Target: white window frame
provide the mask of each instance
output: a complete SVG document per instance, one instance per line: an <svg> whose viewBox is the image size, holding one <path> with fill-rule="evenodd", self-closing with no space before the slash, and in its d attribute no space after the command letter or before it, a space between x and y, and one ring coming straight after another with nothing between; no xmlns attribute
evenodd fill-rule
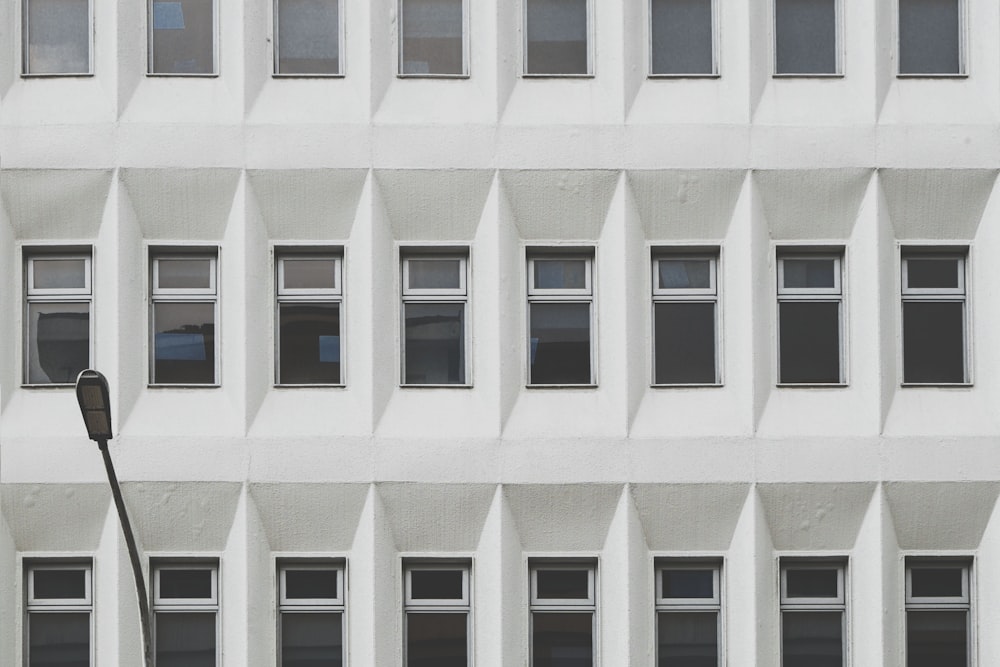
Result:
<svg viewBox="0 0 1000 667"><path fill-rule="evenodd" d="M220 0L208 0L212 3L213 19L212 29L213 41L212 51L213 67L211 72L201 73L153 72L154 52L153 4L157 0L147 0L145 17L146 23L146 40L147 62L146 77L178 77L207 78L218 77L220 73L220 21L219 17L220 7Z"/></svg>
<svg viewBox="0 0 1000 667"><path fill-rule="evenodd" d="M527 17L529 0L521 0L522 8L522 22L521 77L530 79L535 78L592 78L596 77L595 66L595 41L596 37L594 9L594 0L586 0L587 70L586 73L563 74L557 73L527 73L528 57L528 21Z"/></svg>
<svg viewBox="0 0 1000 667"><path fill-rule="evenodd" d="M720 249L703 252L695 251L689 252L683 247L655 247L651 249L652 259L651 265L652 277L652 317L650 354L651 364L650 387L661 387L719 386L723 385L722 372L721 300L718 285L718 276ZM715 361L715 381L711 383L681 384L656 382L656 353L655 316L656 304L675 302L713 303L715 310L715 335L714 339ZM692 260L709 262L710 284L709 288L663 288L659 286L659 263L664 260Z"/></svg>
<svg viewBox="0 0 1000 667"><path fill-rule="evenodd" d="M466 652L468 664L472 665L474 661L473 621L472 614L473 609L471 588L472 558L419 558L402 558L403 576L403 666L408 664L407 649L409 644L407 616L411 614L430 613L445 613L464 614L466 621ZM411 572L416 571L435 571L433 570L461 571L463 594L461 599L413 599L411 593Z"/></svg>
<svg viewBox="0 0 1000 667"><path fill-rule="evenodd" d="M967 0L957 0L959 29L958 40L958 59L959 63L958 72L946 73L904 73L899 71L901 60L901 44L899 0L894 0L893 9L895 22L893 27L895 47L896 77L901 79L912 78L967 78L969 74L969 49L968 44L970 40L968 24L968 13Z"/></svg>
<svg viewBox="0 0 1000 667"><path fill-rule="evenodd" d="M698 612L707 613L714 612L716 616L717 650L717 665L723 665L725 660L725 645L722 591L722 571L723 563L720 558L685 557L658 558L654 560L655 599L654 604L654 627L659 628L655 617L660 613L683 612ZM713 598L678 598L664 597L662 587L662 572L679 570L695 570L700 571L711 570L713 574ZM659 643L657 639L656 646L659 651Z"/></svg>
<svg viewBox="0 0 1000 667"><path fill-rule="evenodd" d="M345 561L341 559L283 558L277 558L276 568L278 581L277 636L277 662L280 667L283 644L281 634L283 614L298 614L314 612L341 614L341 624L342 660L347 656L347 640L345 574ZM337 598L289 598L286 594L286 574L287 570L311 570L335 572L337 580Z"/></svg>
<svg viewBox="0 0 1000 667"><path fill-rule="evenodd" d="M191 560L154 557L150 562L150 569L152 573L152 606L151 610L153 635L151 649L155 658L157 645L156 636L156 619L158 614L180 612L213 612L215 621L215 640L216 650L215 663L219 666L222 649L222 638L220 630L220 607L219 582L220 563L218 559L201 559ZM164 599L160 597L160 573L168 570L211 570L211 596L207 598L172 598Z"/></svg>
<svg viewBox="0 0 1000 667"><path fill-rule="evenodd" d="M48 387L69 386L73 383L29 383L29 353L31 342L29 332L29 306L33 303L86 303L90 305L89 314L89 366L94 366L95 350L95 328L93 283L93 251L91 247L82 248L78 251L68 250L47 251L45 247L22 247L24 285L23 324L21 328L22 344L22 387ZM35 261L58 260L81 260L85 262L85 286L81 288L34 288L34 265Z"/></svg>
<svg viewBox="0 0 1000 667"><path fill-rule="evenodd" d="M433 73L404 73L403 48L404 39L403 30L403 5L406 0L396 0L398 21L397 36L397 78L463 79L469 78L471 74L470 27L470 0L462 0L462 51L463 65L461 74Z"/></svg>
<svg viewBox="0 0 1000 667"><path fill-rule="evenodd" d="M839 612L841 616L841 652L844 667L851 664L850 650L851 644L849 636L850 624L848 619L849 607L847 603L847 570L849 563L847 558L808 557L804 558L789 556L779 558L780 575L779 592L779 609L782 616L787 612ZM787 593L787 572L789 570L837 570L837 597L831 598L789 597ZM784 643L782 638L779 643L783 661L784 655ZM779 632L783 633L783 617L779 622Z"/></svg>
<svg viewBox="0 0 1000 667"><path fill-rule="evenodd" d="M345 387L346 365L344 326L343 249L315 250L310 248L288 247L274 247L276 284L275 291L274 340L274 376L273 387ZM280 308L282 303L310 303L337 304L340 322L340 377L336 383L299 383L293 384L280 382ZM284 264L287 259L298 261L334 261L334 288L284 288Z"/></svg>
<svg viewBox="0 0 1000 667"><path fill-rule="evenodd" d="M334 0L338 6L338 71L334 73L282 73L278 71L280 64L279 25L279 6L282 0L273 0L271 16L271 34L273 42L273 47L271 51L272 63L272 77L277 78L344 78L346 74L345 61L345 50L344 41L345 37L344 22L344 0Z"/></svg>
<svg viewBox="0 0 1000 667"><path fill-rule="evenodd" d="M88 68L86 72L33 73L28 71L28 50L30 45L28 37L29 29L29 12L27 6L32 0L22 0L18 3L21 14L21 28L20 32L21 44L21 70L20 77L25 78L78 77L89 77L94 75L94 0L88 0Z"/></svg>
<svg viewBox="0 0 1000 667"><path fill-rule="evenodd" d="M399 341L400 363L399 387L420 387L460 388L472 386L471 331L471 302L469 284L470 248L466 246L442 249L425 249L417 246L399 248L401 288ZM462 341L464 358L464 378L462 382L439 384L435 383L417 384L406 382L406 333L405 307L407 303L441 303L464 304L463 329ZM459 261L459 287L434 289L426 288L410 288L409 283L409 266L411 260L436 260Z"/></svg>
<svg viewBox="0 0 1000 667"><path fill-rule="evenodd" d="M777 41L778 37L777 18L777 4L779 0L771 0L772 19L771 23L772 37L771 41L772 61L772 78L841 78L845 77L844 66L845 57L844 22L844 11L843 0L833 0L835 13L835 72L821 73L779 73L777 59Z"/></svg>
<svg viewBox="0 0 1000 667"><path fill-rule="evenodd" d="M218 287L219 255L219 248L150 247L148 253L150 265L150 287L149 334L147 338L149 348L148 359L148 386L159 387L217 387L221 385L220 291ZM193 303L212 303L214 307L214 383L159 383L154 381L156 348L155 343L155 305L162 302ZM160 259L173 260L210 260L210 286L206 288L159 288L159 263Z"/></svg>
<svg viewBox="0 0 1000 667"><path fill-rule="evenodd" d="M528 557L529 579L529 607L528 622L529 636L528 640L529 666L534 664L533 617L536 612L541 613L553 612L588 613L591 617L591 641L593 649L593 664L598 666L600 653L597 590L598 583L597 576L599 561L595 558ZM588 574L588 599L565 599L537 598L537 574L538 570L586 570Z"/></svg>
<svg viewBox="0 0 1000 667"><path fill-rule="evenodd" d="M904 556L904 618L909 611L966 611L966 645L967 667L971 667L978 664L975 653L975 637L977 623L973 592L974 588L975 560L972 556L938 555L915 554ZM950 567L962 569L962 595L950 597L914 597L911 592L912 584L911 571L916 568L943 569ZM904 619L904 637L902 645L905 653L908 644Z"/></svg>
<svg viewBox="0 0 1000 667"><path fill-rule="evenodd" d="M25 583L24 596L24 617L23 650L25 664L30 664L30 621L28 617L32 614L57 613L87 613L89 617L89 664L93 666L96 647L93 584L93 559L87 558L78 560L57 558L32 558L24 558L22 565ZM85 578L84 598L48 599L34 599L34 572L51 570L83 570Z"/></svg>
<svg viewBox="0 0 1000 667"><path fill-rule="evenodd" d="M645 5L647 14L646 26L647 36L647 78L656 79L701 78L717 78L721 77L719 64L720 58L720 42L718 32L718 21L719 17L718 6L718 0L710 0L711 9L712 73L653 73L653 67L654 49L652 24L653 16L652 3L656 0L647 0Z"/></svg>

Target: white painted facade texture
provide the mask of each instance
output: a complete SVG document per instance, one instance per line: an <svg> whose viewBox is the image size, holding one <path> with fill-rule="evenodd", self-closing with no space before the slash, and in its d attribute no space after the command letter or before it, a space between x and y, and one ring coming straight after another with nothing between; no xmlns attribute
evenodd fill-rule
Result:
<svg viewBox="0 0 1000 667"><path fill-rule="evenodd" d="M91 261L91 361L111 382L115 438L110 445L149 575L156 559L199 558L218 563L218 660L225 667L277 664L278 572L284 558L333 558L344 567L344 663L356 667L404 666L404 565L416 558L469 562L469 665L511 667L530 664L531 563L542 557L588 560L595 572L594 665L612 667L657 665L656 564L675 557L719 563L720 666L782 665L781 567L792 558L832 559L843 572L843 665L906 665L906 558L956 557L969 572L968 666L1000 665L1000 359L1000 67L1000 12L991 0L960 0L960 72L934 76L900 76L897 0L836 1L836 71L823 76L776 76L772 2L715 0L712 76L650 77L650 4L637 0L588 4L586 77L525 77L522 1L472 0L464 4L464 76L399 77L399 9L393 0L342 0L340 77L274 77L274 10L268 0L216 0L214 76L149 76L146 5L91 1L92 73L84 76L23 76L23 5L0 2L0 667L26 665L26 574L33 563L88 562L92 569L92 665L140 665L139 623L129 565L98 452L85 435L72 388L25 384L27 258L52 250L88 254ZM311 249L340 257L341 386L275 386L276 256ZM208 386L151 386L151 261L166 249L215 258L216 381ZM717 382L701 386L653 386L653 260L658 254L695 249L716 259ZM402 386L401 258L429 250L466 259L464 386ZM965 381L941 385L903 384L901 259L913 250L952 254L963 259ZM562 387L529 387L528 259L566 252L589 261L592 382ZM840 382L796 386L778 381L778 258L825 251L839 260Z"/></svg>

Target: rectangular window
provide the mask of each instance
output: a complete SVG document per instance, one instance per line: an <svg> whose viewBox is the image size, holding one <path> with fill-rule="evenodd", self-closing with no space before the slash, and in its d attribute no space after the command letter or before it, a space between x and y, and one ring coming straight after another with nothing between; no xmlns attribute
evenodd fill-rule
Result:
<svg viewBox="0 0 1000 667"><path fill-rule="evenodd" d="M402 384L411 386L424 385L464 385L469 383L466 359L468 283L467 270L467 252L427 254L404 250L402 261Z"/></svg>
<svg viewBox="0 0 1000 667"><path fill-rule="evenodd" d="M963 384L969 382L967 356L966 287L965 252L936 253L904 249L901 260L902 270L902 308L903 384Z"/></svg>
<svg viewBox="0 0 1000 667"><path fill-rule="evenodd" d="M843 301L842 284L842 253L802 253L790 250L778 252L778 329L779 384L841 384L845 382L843 369L842 320Z"/></svg>
<svg viewBox="0 0 1000 667"><path fill-rule="evenodd" d="M148 73L152 75L213 75L217 73L216 62L216 45L217 21L215 0L149 0L148 11Z"/></svg>
<svg viewBox="0 0 1000 667"><path fill-rule="evenodd" d="M964 74L963 41L963 0L898 0L899 40L899 75L949 75Z"/></svg>
<svg viewBox="0 0 1000 667"><path fill-rule="evenodd" d="M675 559L664 559L656 564L657 667L718 667L720 663L721 611L720 580L720 564L716 561L703 562Z"/></svg>
<svg viewBox="0 0 1000 667"><path fill-rule="evenodd" d="M552 254L529 252L528 261L528 361L529 371L528 384L534 386L557 385L594 385L592 325L594 302L594 293L592 281L592 256L573 254Z"/></svg>
<svg viewBox="0 0 1000 667"><path fill-rule="evenodd" d="M303 667L307 665L342 666L344 659L344 569L342 563L323 563L312 561L284 561L279 564L278 574L279 578L279 667Z"/></svg>
<svg viewBox="0 0 1000 667"><path fill-rule="evenodd" d="M464 0L399 0L401 20L399 26L399 73L403 76L468 76L467 55L467 9Z"/></svg>
<svg viewBox="0 0 1000 667"><path fill-rule="evenodd" d="M708 76L716 74L713 18L714 0L650 0L650 74L654 76Z"/></svg>
<svg viewBox="0 0 1000 667"><path fill-rule="evenodd" d="M58 252L46 253L25 250L24 383L28 385L73 384L81 371L91 367L92 351L91 321L92 299L92 272L90 251L67 253Z"/></svg>
<svg viewBox="0 0 1000 667"><path fill-rule="evenodd" d="M218 301L217 278L217 251L178 254L155 250L151 255L152 278L150 383L156 385L178 384L183 385L217 385L217 347L216 324Z"/></svg>
<svg viewBox="0 0 1000 667"><path fill-rule="evenodd" d="M218 652L218 562L153 561L153 628L154 660L157 667L216 667Z"/></svg>
<svg viewBox="0 0 1000 667"><path fill-rule="evenodd" d="M277 328L275 337L276 351L276 385L342 385L341 341L342 337L342 259L340 253L308 254L280 250L277 259Z"/></svg>
<svg viewBox="0 0 1000 667"><path fill-rule="evenodd" d="M717 253L706 255L656 251L653 260L653 384L658 385L710 385L719 383L717 322L718 318Z"/></svg>
<svg viewBox="0 0 1000 667"><path fill-rule="evenodd" d="M846 604L845 589L845 562L794 560L783 559L781 563L781 585L780 595L782 647L782 667L838 667L844 665L844 636Z"/></svg>
<svg viewBox="0 0 1000 667"><path fill-rule="evenodd" d="M839 0L775 0L775 75L828 75L840 73L838 51L838 22Z"/></svg>
<svg viewBox="0 0 1000 667"><path fill-rule="evenodd" d="M469 664L470 648L470 565L468 561L426 561L404 562L405 591L404 606L405 634L405 666L410 667L465 667Z"/></svg>
<svg viewBox="0 0 1000 667"><path fill-rule="evenodd" d="M591 75L591 60L589 42L589 17L590 9L589 0L525 0L524 29L524 75L558 76Z"/></svg>
<svg viewBox="0 0 1000 667"><path fill-rule="evenodd" d="M971 561L946 558L907 558L905 591L907 667L964 667L969 666L971 597L970 577Z"/></svg>
<svg viewBox="0 0 1000 667"><path fill-rule="evenodd" d="M274 75L303 76L337 76L342 74L341 27L341 0L274 0Z"/></svg>
<svg viewBox="0 0 1000 667"><path fill-rule="evenodd" d="M78 667L91 666L93 625L92 566L90 562L65 563L38 561L26 565L26 664L30 667L45 667L51 665L72 665Z"/></svg>
<svg viewBox="0 0 1000 667"><path fill-rule="evenodd" d="M592 667L595 663L596 602L596 562L562 562L545 559L532 559L529 563L530 574L531 656L531 667Z"/></svg>
<svg viewBox="0 0 1000 667"><path fill-rule="evenodd" d="M91 8L89 0L24 0L22 8L23 75L84 75L92 73L91 52L92 45Z"/></svg>

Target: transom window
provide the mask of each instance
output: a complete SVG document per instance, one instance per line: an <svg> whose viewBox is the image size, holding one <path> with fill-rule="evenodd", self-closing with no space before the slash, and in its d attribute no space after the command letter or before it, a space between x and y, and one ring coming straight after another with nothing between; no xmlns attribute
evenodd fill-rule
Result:
<svg viewBox="0 0 1000 667"><path fill-rule="evenodd" d="M22 13L23 76L45 75L84 75L92 73L92 8L89 0L23 0Z"/></svg>
<svg viewBox="0 0 1000 667"><path fill-rule="evenodd" d="M593 667L595 662L596 602L596 561L567 562L545 559L531 559L529 563L530 574L531 654L530 667L560 667L569 663L575 667Z"/></svg>
<svg viewBox="0 0 1000 667"><path fill-rule="evenodd" d="M468 318L468 249L446 252L409 249L402 251L402 384L408 386L433 385L468 385L469 381L467 358Z"/></svg>
<svg viewBox="0 0 1000 667"><path fill-rule="evenodd" d="M274 0L274 75L279 76L342 76L342 41L341 0Z"/></svg>
<svg viewBox="0 0 1000 667"><path fill-rule="evenodd" d="M967 559L920 557L907 557L906 562L906 593L905 598L907 667L938 667L942 665L965 667L970 664L970 633L972 600L970 580L971 561Z"/></svg>
<svg viewBox="0 0 1000 667"><path fill-rule="evenodd" d="M699 561L687 559L663 559L657 561L656 571L657 667L718 666L720 662L721 613L720 568L719 561Z"/></svg>
<svg viewBox="0 0 1000 667"><path fill-rule="evenodd" d="M25 660L28 667L42 667L55 664L87 667L92 665L93 623L92 562L65 562L37 561L26 564L26 641Z"/></svg>
<svg viewBox="0 0 1000 667"><path fill-rule="evenodd" d="M585 76L591 74L590 23L590 0L524 0L524 76Z"/></svg>
<svg viewBox="0 0 1000 667"><path fill-rule="evenodd" d="M469 664L470 648L470 561L422 560L404 561L405 664L409 667L420 667L424 665L440 665L450 667L461 667Z"/></svg>
<svg viewBox="0 0 1000 667"><path fill-rule="evenodd" d="M344 661L344 568L342 562L326 562L283 560L278 565L279 593L279 667L295 667L308 664L342 665Z"/></svg>
<svg viewBox="0 0 1000 667"><path fill-rule="evenodd" d="M782 559L780 600L782 623L782 667L806 667L844 665L845 645L845 615L846 611L845 578L846 563L840 561L834 562L791 559Z"/></svg>
<svg viewBox="0 0 1000 667"><path fill-rule="evenodd" d="M321 253L309 251L278 250L276 259L277 273L277 324L275 340L276 348L276 385L339 385L343 383L342 374L342 255L338 252Z"/></svg>
<svg viewBox="0 0 1000 667"><path fill-rule="evenodd" d="M444 76L459 77L468 75L468 15L467 0L399 0L399 76Z"/></svg>
<svg viewBox="0 0 1000 667"><path fill-rule="evenodd" d="M650 76L710 76L717 73L715 50L715 33L714 22L715 0L650 0Z"/></svg>
<svg viewBox="0 0 1000 667"><path fill-rule="evenodd" d="M148 0L148 75L169 75L192 76L217 74L216 34L218 29L216 0Z"/></svg>
<svg viewBox="0 0 1000 667"><path fill-rule="evenodd" d="M790 248L778 250L778 384L844 384L842 329L843 294L841 285L842 257L841 252L801 252Z"/></svg>
<svg viewBox="0 0 1000 667"><path fill-rule="evenodd" d="M593 334L594 292L592 282L592 255L574 254L553 254L529 251L528 266L528 318L529 322L528 359L528 382L529 386L562 385L595 385Z"/></svg>
<svg viewBox="0 0 1000 667"><path fill-rule="evenodd" d="M945 252L904 248L901 254L903 374L903 384L963 384L969 382L967 328L966 254L964 250Z"/></svg>
<svg viewBox="0 0 1000 667"><path fill-rule="evenodd" d="M718 344L718 323L717 255L654 250L653 267L653 385L710 385L719 383Z"/></svg>
<svg viewBox="0 0 1000 667"><path fill-rule="evenodd" d="M153 629L154 659L157 667L216 667L218 658L218 562L164 562L153 562Z"/></svg>
<svg viewBox="0 0 1000 667"><path fill-rule="evenodd" d="M840 74L839 39L839 26L840 0L774 0L775 40L774 70L776 75L803 75L808 76Z"/></svg>

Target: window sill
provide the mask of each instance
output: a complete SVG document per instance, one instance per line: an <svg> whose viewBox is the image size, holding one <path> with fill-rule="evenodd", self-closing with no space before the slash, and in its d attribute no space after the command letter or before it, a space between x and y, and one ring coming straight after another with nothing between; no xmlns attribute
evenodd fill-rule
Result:
<svg viewBox="0 0 1000 667"><path fill-rule="evenodd" d="M277 79L343 79L347 77L344 73L315 73L311 74L301 73L276 73L272 73L272 78Z"/></svg>
<svg viewBox="0 0 1000 667"><path fill-rule="evenodd" d="M147 389L159 390L182 389L217 389L221 388L221 384L191 384L177 383L175 384L147 384Z"/></svg>
<svg viewBox="0 0 1000 667"><path fill-rule="evenodd" d="M465 383L443 384L401 384L398 385L400 389L415 389L419 390L424 389L472 389L474 385Z"/></svg>
<svg viewBox="0 0 1000 667"><path fill-rule="evenodd" d="M536 79L592 79L596 78L594 74L590 73L576 74L541 73L522 73L520 78L529 80Z"/></svg>
<svg viewBox="0 0 1000 667"><path fill-rule="evenodd" d="M219 73L160 73L148 72L144 75L148 78L182 78L205 79L218 78L220 77Z"/></svg>
<svg viewBox="0 0 1000 667"><path fill-rule="evenodd" d="M775 386L779 388L789 388L793 389L802 388L812 388L816 389L829 388L840 389L849 387L849 384L845 382L835 383L804 382L802 383L782 383L778 382Z"/></svg>
<svg viewBox="0 0 1000 667"><path fill-rule="evenodd" d="M346 384L342 383L334 384L312 384L308 383L298 384L280 384L275 383L271 387L279 390L314 389L346 389Z"/></svg>
<svg viewBox="0 0 1000 667"><path fill-rule="evenodd" d="M842 79L846 77L843 73L773 73L771 78L778 79Z"/></svg>
<svg viewBox="0 0 1000 667"><path fill-rule="evenodd" d="M418 79L461 80L471 79L471 74L446 74L422 73L418 74L414 73L397 73L396 78L401 79Z"/></svg>
<svg viewBox="0 0 1000 667"><path fill-rule="evenodd" d="M23 79L36 79L59 78L94 78L94 72L88 72L86 73L21 73L20 76Z"/></svg>
<svg viewBox="0 0 1000 667"><path fill-rule="evenodd" d="M74 389L75 385L74 383L45 383L33 384L23 383L19 386L23 389L32 390L51 390L70 389Z"/></svg>
<svg viewBox="0 0 1000 667"><path fill-rule="evenodd" d="M541 390L563 390L561 389L578 390L595 389L599 386L595 383L589 384L526 384L524 388L532 390L538 389Z"/></svg>
<svg viewBox="0 0 1000 667"><path fill-rule="evenodd" d="M926 74L912 73L896 73L896 79L966 79L970 77L967 73L930 73Z"/></svg>
<svg viewBox="0 0 1000 667"><path fill-rule="evenodd" d="M655 389L662 389L666 390L677 389L712 389L724 387L724 383L719 383L708 383L686 384L650 384L650 388Z"/></svg>
<svg viewBox="0 0 1000 667"><path fill-rule="evenodd" d="M646 79L655 80L666 80L689 79L720 79L722 74L716 73L688 73L684 74L666 73L649 73Z"/></svg>
<svg viewBox="0 0 1000 667"><path fill-rule="evenodd" d="M942 382L934 383L906 383L904 382L899 384L901 388L930 388L953 389L960 389L971 388L975 385L971 382L966 382L946 383Z"/></svg>

